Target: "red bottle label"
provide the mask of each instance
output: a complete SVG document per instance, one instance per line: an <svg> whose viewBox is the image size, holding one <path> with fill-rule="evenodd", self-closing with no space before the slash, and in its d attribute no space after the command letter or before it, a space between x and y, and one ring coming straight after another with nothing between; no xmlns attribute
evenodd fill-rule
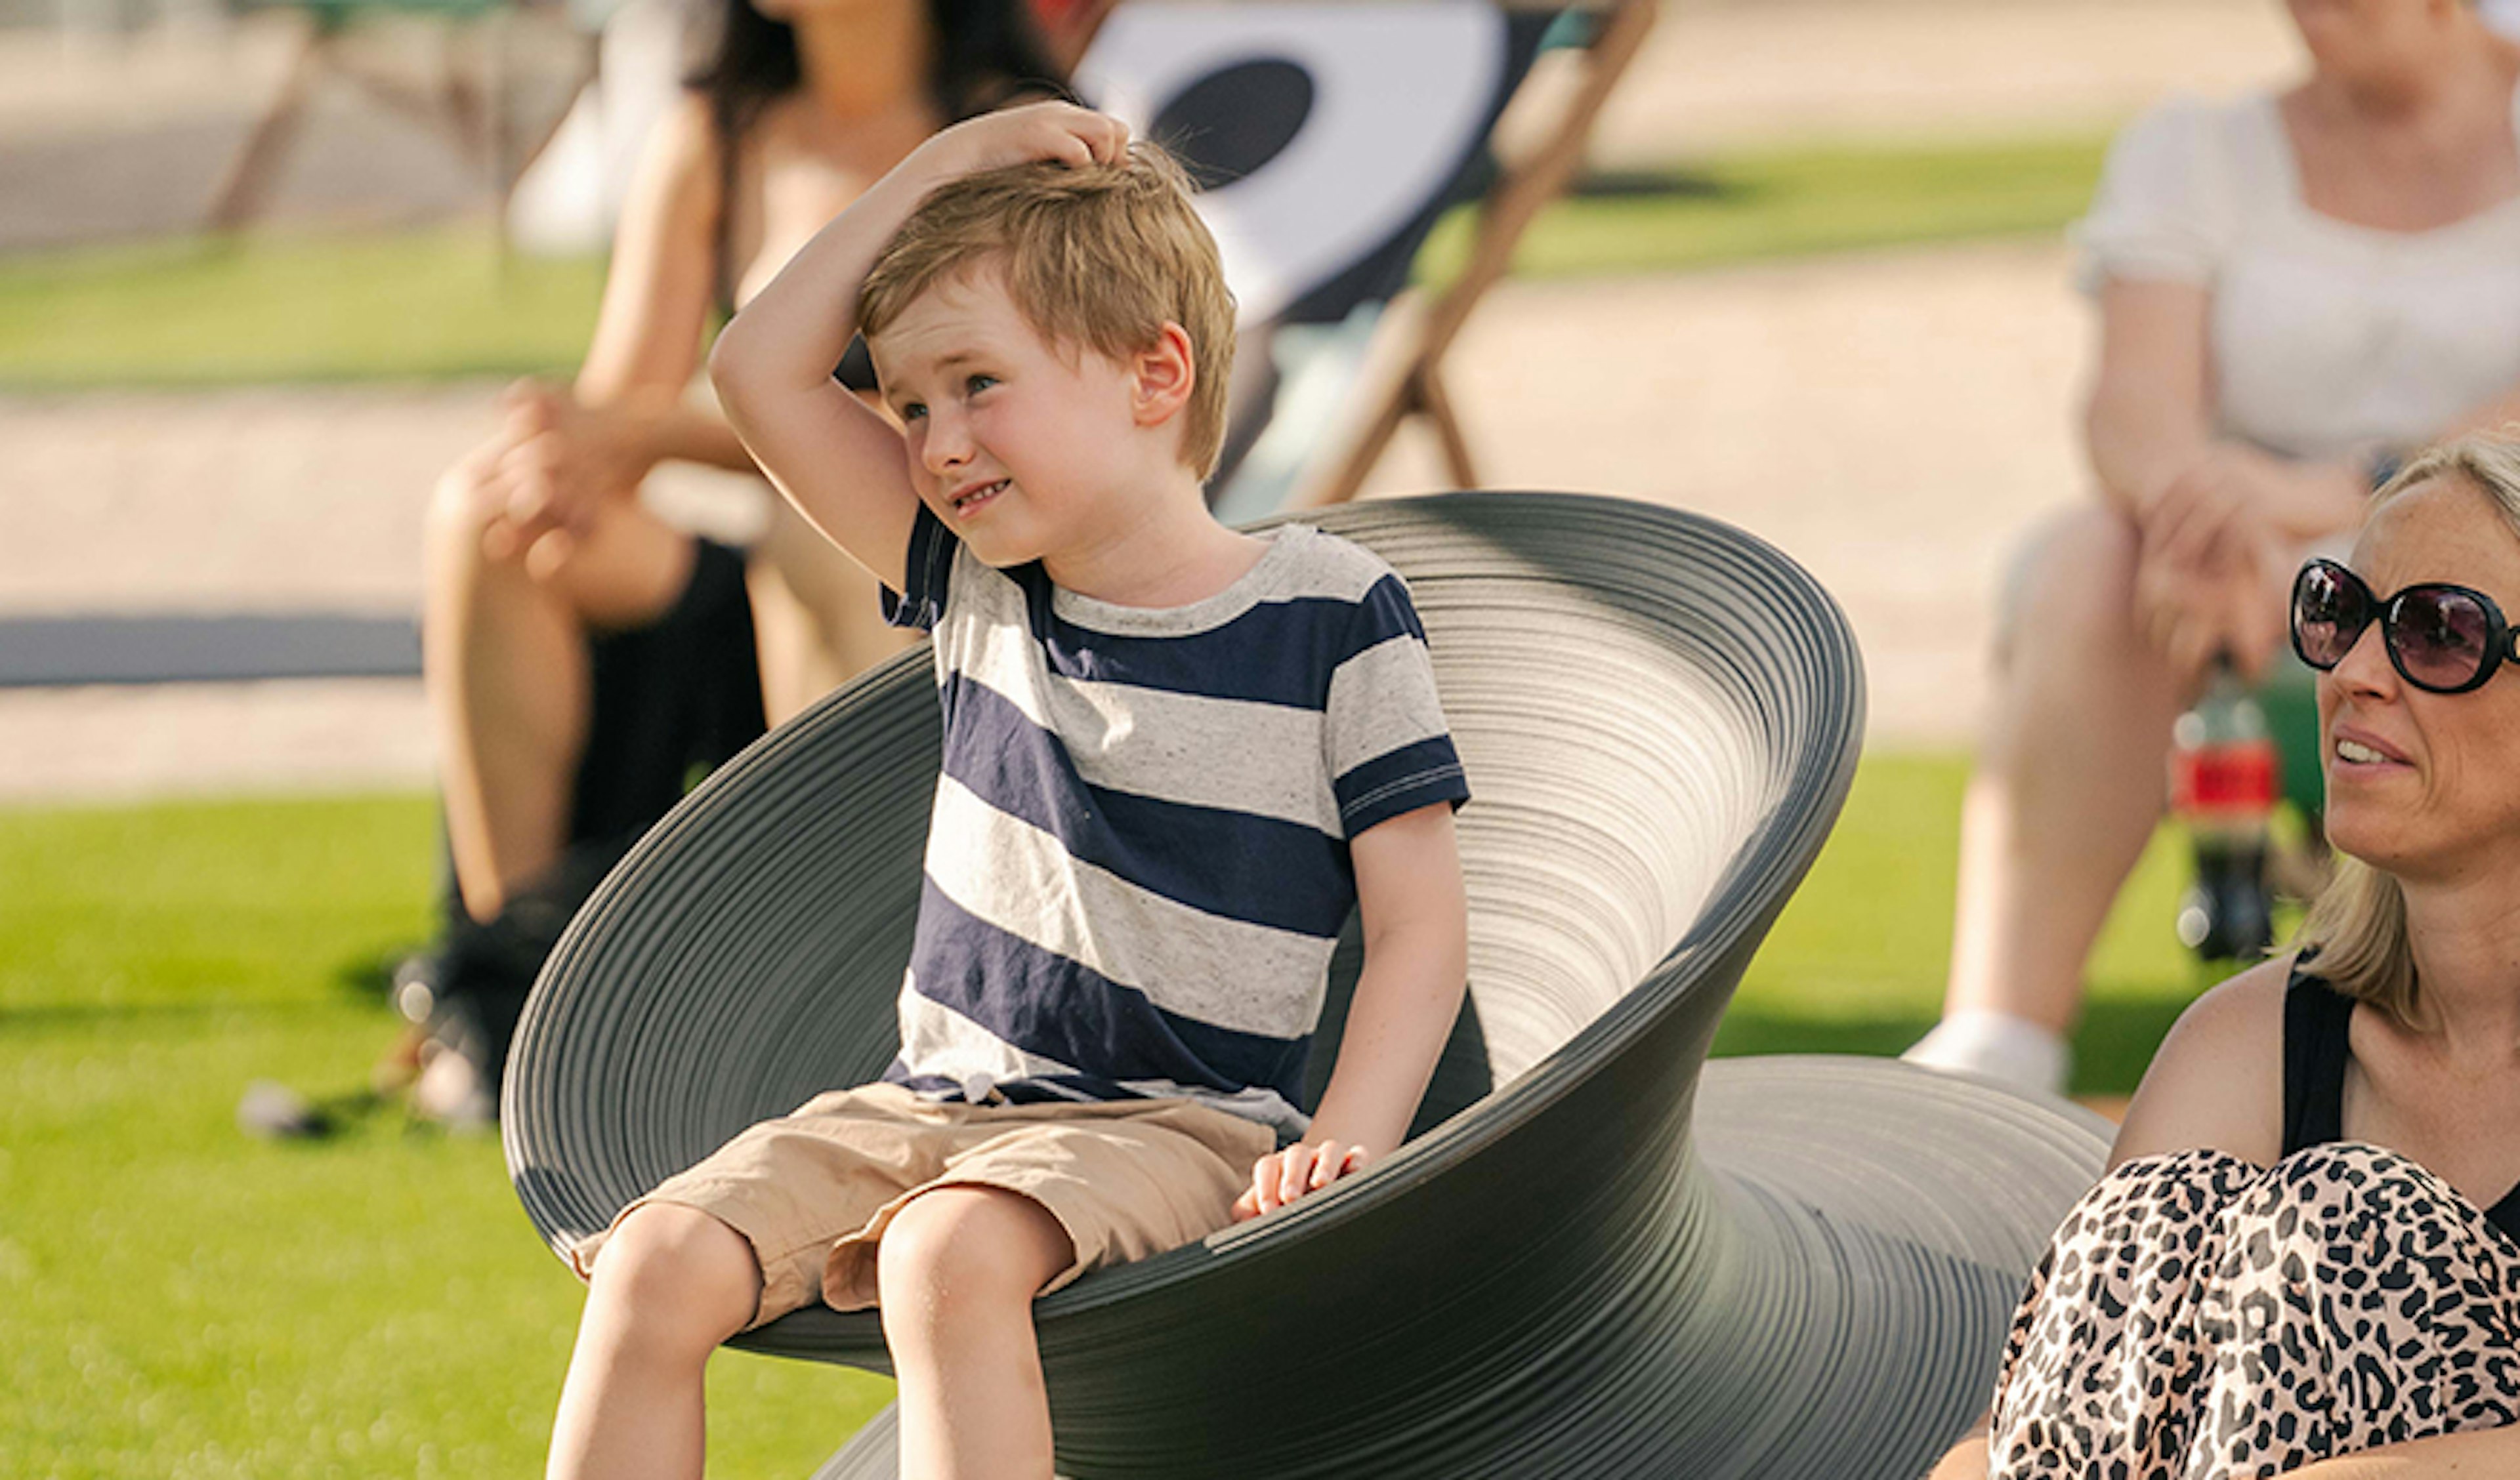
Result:
<svg viewBox="0 0 2520 1480"><path fill-rule="evenodd" d="M2180 813L2187 817L2265 814L2272 809L2278 792L2276 752L2271 742L2261 740L2242 744L2206 747L2174 755L2173 803Z"/></svg>

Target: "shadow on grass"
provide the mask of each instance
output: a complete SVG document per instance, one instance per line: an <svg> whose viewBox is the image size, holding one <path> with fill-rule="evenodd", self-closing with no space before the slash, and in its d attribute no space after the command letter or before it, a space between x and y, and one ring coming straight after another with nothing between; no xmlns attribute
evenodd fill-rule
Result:
<svg viewBox="0 0 2520 1480"><path fill-rule="evenodd" d="M295 999L261 999L221 998L207 1001L138 1001L119 1003L45 1003L22 1006L0 1006L0 1033L12 1034L115 1025L141 1030L158 1026L194 1025L192 1031L265 1017L313 1018L330 1011L329 1008Z"/></svg>
<svg viewBox="0 0 2520 1480"><path fill-rule="evenodd" d="M345 995L364 1002L390 1002L393 993L394 974L404 961L423 948L417 943L404 942L348 957L336 964L332 974L332 983Z"/></svg>
<svg viewBox="0 0 2520 1480"><path fill-rule="evenodd" d="M1677 170L1604 169L1584 174L1569 189L1568 194L1579 199L1642 198L1652 199L1739 200L1752 198L1756 189L1701 172Z"/></svg>

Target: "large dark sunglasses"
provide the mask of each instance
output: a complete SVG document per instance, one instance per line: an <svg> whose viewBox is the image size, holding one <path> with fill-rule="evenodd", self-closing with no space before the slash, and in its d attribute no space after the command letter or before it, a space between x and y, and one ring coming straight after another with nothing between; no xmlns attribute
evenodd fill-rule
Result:
<svg viewBox="0 0 2520 1480"><path fill-rule="evenodd" d="M2413 584L2382 600L2347 566L2317 558L2304 564L2293 585L2290 618L2292 644L2303 662L2319 671L2331 670L2348 654L2371 621L2378 618L2390 663L2409 684L2432 693L2458 695L2483 686L2506 656L2520 658L2520 644L2492 598L2469 588L2444 583Z"/></svg>

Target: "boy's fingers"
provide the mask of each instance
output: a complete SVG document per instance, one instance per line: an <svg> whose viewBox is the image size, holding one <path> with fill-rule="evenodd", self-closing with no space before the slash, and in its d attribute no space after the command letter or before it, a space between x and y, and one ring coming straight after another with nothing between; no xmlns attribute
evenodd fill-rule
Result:
<svg viewBox="0 0 2520 1480"><path fill-rule="evenodd" d="M1324 1153L1313 1169L1310 1185L1312 1190L1319 1190L1354 1171L1362 1164L1363 1147L1353 1145L1343 1146L1330 1145L1325 1147Z"/></svg>
<svg viewBox="0 0 2520 1480"><path fill-rule="evenodd" d="M1273 1209L1278 1204L1277 1191L1280 1169L1280 1153L1272 1153L1258 1159L1254 1164L1251 1189L1247 1193L1256 1211L1264 1213Z"/></svg>
<svg viewBox="0 0 2520 1480"><path fill-rule="evenodd" d="M1317 1148L1300 1144L1282 1152L1282 1171L1277 1189L1278 1199L1282 1204L1299 1198L1307 1188L1314 1159L1318 1153Z"/></svg>
<svg viewBox="0 0 2520 1480"><path fill-rule="evenodd" d="M1088 142L1097 146L1096 155L1103 162L1116 162L1125 155L1129 134L1128 126L1120 120L1103 114L1097 114L1092 116L1096 135Z"/></svg>
<svg viewBox="0 0 2520 1480"><path fill-rule="evenodd" d="M1299 1144L1258 1159L1253 1165L1251 1186L1239 1194L1233 1206L1233 1217L1238 1222L1272 1212L1363 1168L1369 1158L1363 1145L1328 1144Z"/></svg>

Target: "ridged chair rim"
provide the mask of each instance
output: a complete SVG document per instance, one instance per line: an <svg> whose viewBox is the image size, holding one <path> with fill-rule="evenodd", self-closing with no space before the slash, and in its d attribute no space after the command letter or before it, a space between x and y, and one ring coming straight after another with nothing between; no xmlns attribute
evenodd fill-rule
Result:
<svg viewBox="0 0 2520 1480"><path fill-rule="evenodd" d="M1210 1236L1203 1246L1219 1258L1235 1257L1256 1241L1288 1241L1362 1215L1405 1193L1411 1183L1504 1137L1597 1070L1666 1012L1679 1010L1696 980L1690 966L1700 959L1719 959L1746 933L1767 923L1764 913L1734 907L1767 887L1778 866L1805 872L1840 811L1861 746L1865 702L1862 661L1842 607L1809 573L1770 542L1721 519L1661 505L1596 494L1538 490L1475 490L1354 504L1338 512L1503 502L1591 510L1692 531L1779 576L1830 619L1810 635L1844 660L1819 670L1845 680L1834 695L1814 685L1813 735L1825 734L1833 710L1841 730L1834 743L1800 748L1769 811L1759 819L1682 938L1604 1009L1524 1072L1383 1159L1376 1172L1330 1189L1339 1195L1304 1199L1260 1224L1240 1225ZM1324 510L1257 521L1254 530L1287 522L1344 526L1369 521L1361 513L1323 522ZM1063 1304L1084 1308L1097 1290L1079 1286ZM1774 892L1770 914L1791 893L1790 887ZM1105 1279L1095 1284L1106 1289L1123 1281Z"/></svg>

